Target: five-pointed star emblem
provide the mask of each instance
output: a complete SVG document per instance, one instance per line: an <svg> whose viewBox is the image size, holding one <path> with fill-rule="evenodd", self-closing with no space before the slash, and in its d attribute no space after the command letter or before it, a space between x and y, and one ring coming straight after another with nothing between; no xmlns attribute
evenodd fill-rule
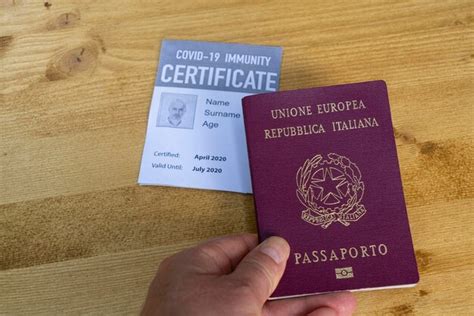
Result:
<svg viewBox="0 0 474 316"><path fill-rule="evenodd" d="M331 205L338 204L342 198L346 196L348 192L348 184L346 180L345 176L340 170L330 167L321 168L314 173L311 179L311 186L315 194L315 198L318 199L327 205Z"/></svg>

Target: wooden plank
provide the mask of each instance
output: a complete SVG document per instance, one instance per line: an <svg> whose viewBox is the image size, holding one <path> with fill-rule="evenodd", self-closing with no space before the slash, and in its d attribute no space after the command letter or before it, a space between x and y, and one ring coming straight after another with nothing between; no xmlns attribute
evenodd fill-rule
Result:
<svg viewBox="0 0 474 316"><path fill-rule="evenodd" d="M160 188L132 186L107 191L46 199L0 206L0 237L1 269L9 269L121 251L137 249L186 241L203 239L218 235L256 230L252 198L248 195L229 193L159 187Z"/></svg>
<svg viewBox="0 0 474 316"><path fill-rule="evenodd" d="M110 255L98 256L92 258L75 260L22 269L11 270L0 273L0 280L2 295L0 301L2 314L82 314L86 313L99 314L124 314L137 313L144 301L148 285L157 269L160 261L176 251L192 245L192 243L182 243L171 246L165 246Z"/></svg>
<svg viewBox="0 0 474 316"><path fill-rule="evenodd" d="M473 314L472 222L474 170L473 115L474 92L473 85L474 1L288 1L129 1L56 0L50 1L0 0L0 294L0 313L134 313L138 311L148 283L158 263L164 256L208 237L243 231L256 231L252 195L160 187L139 187L136 183L160 44L163 38L190 39L276 45L284 47L281 84L283 90L378 79L385 79L388 85L397 146L408 209L422 280L415 289L358 293L360 314Z"/></svg>

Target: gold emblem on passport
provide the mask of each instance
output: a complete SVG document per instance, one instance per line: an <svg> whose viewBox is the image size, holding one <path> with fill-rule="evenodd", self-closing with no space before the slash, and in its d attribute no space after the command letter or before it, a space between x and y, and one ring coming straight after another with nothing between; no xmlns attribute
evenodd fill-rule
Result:
<svg viewBox="0 0 474 316"><path fill-rule="evenodd" d="M328 228L332 223L337 222L345 226L349 226L352 222L356 222L366 213L366 209L361 203L364 192L364 185L359 168L350 160L346 157L334 153L330 153L325 157L320 154L315 155L312 159L307 159L303 165L297 170L296 181L297 186L296 195L305 208L302 212L301 218L305 221L316 226L320 226L324 229Z"/></svg>
<svg viewBox="0 0 474 316"><path fill-rule="evenodd" d="M335 268L335 271L336 279L342 279L353 278L354 276L352 267L346 267L342 268Z"/></svg>

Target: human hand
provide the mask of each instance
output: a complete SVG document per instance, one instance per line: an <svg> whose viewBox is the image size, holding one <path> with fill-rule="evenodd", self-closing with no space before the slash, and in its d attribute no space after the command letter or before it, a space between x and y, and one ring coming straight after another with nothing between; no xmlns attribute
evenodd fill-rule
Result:
<svg viewBox="0 0 474 316"><path fill-rule="evenodd" d="M239 315L325 315L351 315L356 305L354 296L349 292L342 292L288 299L267 301L282 277L290 251L288 243L280 237L270 237L259 245L255 234L241 234L214 239L178 253L163 260L151 285L142 311L142 315L225 315L230 316Z"/></svg>

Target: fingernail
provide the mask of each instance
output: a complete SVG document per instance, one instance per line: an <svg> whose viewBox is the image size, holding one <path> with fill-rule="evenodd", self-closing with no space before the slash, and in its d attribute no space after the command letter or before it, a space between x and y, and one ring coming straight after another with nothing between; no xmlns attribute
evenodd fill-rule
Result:
<svg viewBox="0 0 474 316"><path fill-rule="evenodd" d="M288 258L289 254L289 246L287 242L283 238L277 237L270 237L263 242L260 246L260 251L272 258L275 263L280 264Z"/></svg>

